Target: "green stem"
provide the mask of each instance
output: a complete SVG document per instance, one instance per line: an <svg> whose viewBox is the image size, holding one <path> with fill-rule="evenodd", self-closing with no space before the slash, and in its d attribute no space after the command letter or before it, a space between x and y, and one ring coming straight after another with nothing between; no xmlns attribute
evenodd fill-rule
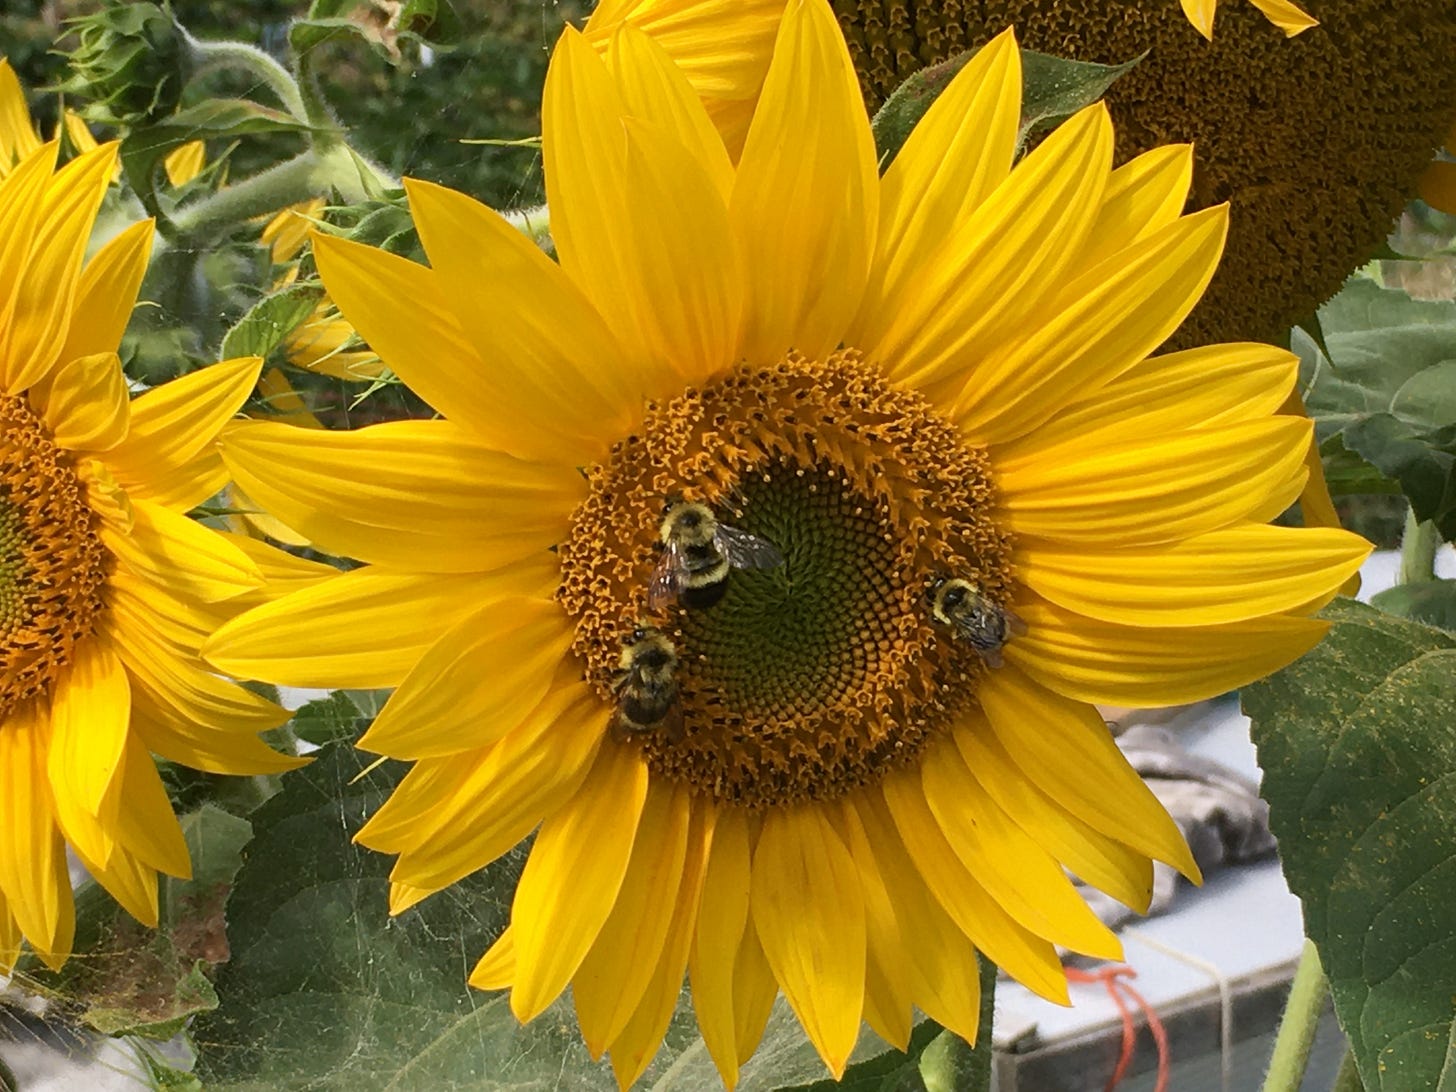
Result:
<svg viewBox="0 0 1456 1092"><path fill-rule="evenodd" d="M1264 1092L1290 1092L1300 1087L1306 1069L1320 1019L1327 1003L1329 990L1314 943L1307 939L1297 967L1277 1036L1263 1088Z"/></svg>
<svg viewBox="0 0 1456 1092"><path fill-rule="evenodd" d="M1413 510L1408 510L1401 549L1401 560L1399 582L1404 584L1435 581L1435 556L1441 541L1440 536L1433 521L1418 521Z"/></svg>
<svg viewBox="0 0 1456 1092"><path fill-rule="evenodd" d="M172 217L173 226L182 234L192 234L209 227L236 224L275 212L290 205L327 192L330 185L327 167L312 149L291 159L182 207Z"/></svg>
<svg viewBox="0 0 1456 1092"><path fill-rule="evenodd" d="M979 959L981 1004L977 1036L967 1088L975 1090L990 1089L992 1077L993 1044L994 1000L998 973L996 965L983 955Z"/></svg>
<svg viewBox="0 0 1456 1092"><path fill-rule="evenodd" d="M917 1066L919 1081L925 1092L988 1092L991 1086L994 992L997 972L994 964L983 957L979 960L980 973L981 1003L977 1038L974 1048L950 1030L942 1030L921 1051Z"/></svg>
<svg viewBox="0 0 1456 1092"><path fill-rule="evenodd" d="M1356 1065L1353 1050L1347 1045L1341 1064L1333 1084L1331 1092L1364 1092L1364 1086Z"/></svg>
<svg viewBox="0 0 1456 1092"><path fill-rule="evenodd" d="M543 245L550 237L550 213L546 203L531 208L508 211L504 214L506 220L514 227L539 245Z"/></svg>
<svg viewBox="0 0 1456 1092"><path fill-rule="evenodd" d="M300 122L312 123L298 84L291 73L264 51L244 43L232 41L205 41L189 38L199 64L199 73L225 68L240 69L256 75L278 98L287 112Z"/></svg>

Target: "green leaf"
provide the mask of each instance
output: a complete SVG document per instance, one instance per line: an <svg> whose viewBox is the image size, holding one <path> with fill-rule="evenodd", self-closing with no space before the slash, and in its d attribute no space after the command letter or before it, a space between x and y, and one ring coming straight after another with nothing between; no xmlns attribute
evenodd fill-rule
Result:
<svg viewBox="0 0 1456 1092"><path fill-rule="evenodd" d="M133 129L121 143L120 158L129 183L152 215L160 215L156 187L161 160L178 147L196 139L229 139L249 134L269 132L302 132L310 128L285 112L267 107L246 99L209 99L171 115L163 121Z"/></svg>
<svg viewBox="0 0 1456 1092"><path fill-rule="evenodd" d="M326 698L314 700L302 706L295 713L291 726L299 738L317 746L336 741L356 739L377 713L377 709L366 715L355 701L344 691L335 691Z"/></svg>
<svg viewBox="0 0 1456 1092"><path fill-rule="evenodd" d="M1019 143L1100 99L1116 80L1138 65L1146 53L1119 65L1104 65L1071 60L1022 49L1023 91ZM871 121L882 171L891 163L919 121L977 50L971 50L941 63L916 71L890 95Z"/></svg>
<svg viewBox="0 0 1456 1092"><path fill-rule="evenodd" d="M1121 64L1107 65L1071 60L1022 49L1023 87L1022 114L1019 135L1023 143L1029 135L1049 128L1102 98L1115 81L1136 67L1147 56L1146 52Z"/></svg>
<svg viewBox="0 0 1456 1092"><path fill-rule="evenodd" d="M1361 492L1385 488L1380 480L1398 483L1420 519L1434 520L1445 538L1456 538L1456 302L1421 301L1363 278L1355 278L1318 313L1324 346L1297 330L1291 344L1300 357L1305 403L1316 425L1322 453L1337 457L1327 474L1333 492ZM1370 469L1362 474L1357 463Z"/></svg>
<svg viewBox="0 0 1456 1092"><path fill-rule="evenodd" d="M221 347L221 359L251 356L268 357L283 344L288 335L311 317L323 295L322 286L310 284L295 284L263 299L250 309L224 336Z"/></svg>
<svg viewBox="0 0 1456 1092"><path fill-rule="evenodd" d="M1393 586L1371 597L1372 604L1387 612L1456 632L1456 580L1438 579Z"/></svg>
<svg viewBox="0 0 1456 1092"><path fill-rule="evenodd" d="M107 1035L133 1035L165 1041L182 1030L192 1016L215 1008L218 1001L206 972L228 957L223 918L227 895L252 831L250 823L208 803L179 819L194 873L188 880L163 877L159 883L160 930L153 932L136 923L96 884L87 884L77 894L77 949L85 958L71 960L57 975L37 974L72 1003L78 1022Z"/></svg>
<svg viewBox="0 0 1456 1092"><path fill-rule="evenodd" d="M1456 786L1456 635L1391 616L1343 599L1324 611L1333 626L1324 642L1291 667L1242 691L1264 775L1263 784L1289 885L1302 901L1307 933L1318 946L1341 1024L1350 1039L1367 1092L1414 1092L1437 1087L1453 1032L1452 984L1456 977Z"/></svg>
<svg viewBox="0 0 1456 1092"><path fill-rule="evenodd" d="M1396 481L1409 499L1417 520L1432 520L1444 539L1456 539L1456 425L1446 429L1425 431L1417 430L1393 414L1377 413L1362 418L1346 426L1340 433L1345 446L1385 476Z"/></svg>

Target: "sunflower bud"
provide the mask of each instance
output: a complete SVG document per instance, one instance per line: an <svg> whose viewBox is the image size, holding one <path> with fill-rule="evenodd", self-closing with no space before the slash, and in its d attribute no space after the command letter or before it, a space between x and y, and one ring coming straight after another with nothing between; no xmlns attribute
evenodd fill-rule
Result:
<svg viewBox="0 0 1456 1092"><path fill-rule="evenodd" d="M79 111L90 121L118 127L130 127L171 114L176 108L191 65L192 45L167 5L106 0L100 10L71 21L77 40L68 55L70 77L57 89L90 101Z"/></svg>

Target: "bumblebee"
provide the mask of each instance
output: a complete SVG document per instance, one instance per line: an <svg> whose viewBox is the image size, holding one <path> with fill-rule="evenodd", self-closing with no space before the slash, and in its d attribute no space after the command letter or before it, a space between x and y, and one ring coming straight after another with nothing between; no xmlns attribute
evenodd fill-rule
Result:
<svg viewBox="0 0 1456 1092"><path fill-rule="evenodd" d="M699 609L714 606L724 594L731 569L769 569L785 563L778 549L764 539L721 523L707 506L700 503L676 502L669 504L659 529L662 555L649 585L648 606L655 611L674 598L687 607Z"/></svg>
<svg viewBox="0 0 1456 1092"><path fill-rule="evenodd" d="M1026 624L1008 608L1000 606L987 599L975 584L960 578L940 577L930 585L927 595L931 617L935 622L952 627L956 635L968 641L989 667L998 668L1004 663L1001 650L1011 637L1026 634Z"/></svg>
<svg viewBox="0 0 1456 1092"><path fill-rule="evenodd" d="M639 626L623 637L618 671L612 680L611 687L618 700L617 725L621 732L628 735L672 726L673 720L680 720L680 711L677 706L679 691L676 675L678 658L674 644L655 627Z"/></svg>

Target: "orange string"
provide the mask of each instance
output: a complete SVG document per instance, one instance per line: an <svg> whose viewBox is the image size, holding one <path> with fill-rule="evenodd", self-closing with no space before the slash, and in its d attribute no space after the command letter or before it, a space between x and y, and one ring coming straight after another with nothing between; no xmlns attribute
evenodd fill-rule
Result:
<svg viewBox="0 0 1456 1092"><path fill-rule="evenodd" d="M1137 977L1136 971L1125 965L1106 965L1093 972L1084 971L1074 967L1064 967L1068 981L1080 984L1102 983L1121 1016L1122 1024L1122 1042L1118 1061L1104 1091L1112 1092L1123 1079L1134 1055L1136 1046L1136 1028L1134 1016L1127 1003L1129 998L1144 1015L1158 1053L1158 1067L1154 1092L1167 1092L1170 1070L1170 1055L1166 1031L1156 1011L1126 979Z"/></svg>

